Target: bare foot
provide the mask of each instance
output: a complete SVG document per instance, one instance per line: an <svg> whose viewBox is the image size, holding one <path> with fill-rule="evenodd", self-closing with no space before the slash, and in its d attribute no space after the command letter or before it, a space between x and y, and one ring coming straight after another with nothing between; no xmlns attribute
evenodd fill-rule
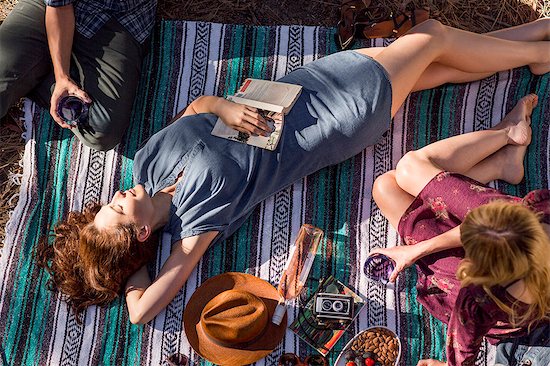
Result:
<svg viewBox="0 0 550 366"><path fill-rule="evenodd" d="M542 36L541 40L550 41L550 17L547 17L536 20L534 23L538 28ZM541 75L550 72L550 62L545 63L529 65L531 72L536 75ZM547 46L548 50L548 54L550 54L550 45ZM550 43L549 41L545 43Z"/></svg>
<svg viewBox="0 0 550 366"><path fill-rule="evenodd" d="M545 17L535 20L534 22L539 28L540 29L543 36L541 39L542 40L550 41L550 17Z"/></svg>
<svg viewBox="0 0 550 366"><path fill-rule="evenodd" d="M550 39L550 17L546 17L537 20L533 23L537 28L540 33L541 38L539 39L549 41ZM539 64L533 64L529 65L531 72L536 75L541 75L550 72L550 62ZM548 50L547 53L550 54L550 45L547 46Z"/></svg>
<svg viewBox="0 0 550 366"><path fill-rule="evenodd" d="M538 98L535 94L530 94L519 101L510 113L508 113L507 117L509 116L511 121L518 121L515 125L509 126L508 133L509 144L527 146L531 141L531 116L533 109L537 104Z"/></svg>
<svg viewBox="0 0 550 366"><path fill-rule="evenodd" d="M539 64L530 64L529 67L532 74L537 75L543 75L549 72L550 72L550 63L541 63ZM549 53L550 51L550 45L549 47Z"/></svg>
<svg viewBox="0 0 550 366"><path fill-rule="evenodd" d="M495 130L505 129L516 125L525 119L530 125L532 111L538 103L538 96L535 94L528 94L519 100L513 108L513 109L506 114L500 122L490 129Z"/></svg>
<svg viewBox="0 0 550 366"><path fill-rule="evenodd" d="M531 72L536 75L542 75L546 73L550 72L550 62L545 62L543 63L534 63L529 65ZM548 41L550 37L550 31L546 28L550 28L548 17L540 20L540 24L545 30L545 39L547 42L539 42L547 44L544 47L546 51L545 52L546 55L550 55L550 43Z"/></svg>
<svg viewBox="0 0 550 366"><path fill-rule="evenodd" d="M516 105L494 129L508 129L509 145L505 146L495 153L493 156L501 170L499 178L511 184L516 184L520 183L524 175L524 167L523 163L527 148L531 140L531 114L538 101L537 95L533 94L529 94L518 101Z"/></svg>
<svg viewBox="0 0 550 366"><path fill-rule="evenodd" d="M492 128L496 130L504 129L508 129L509 144L518 145L529 145L531 138L531 131L530 127L531 121L531 115L538 102L538 96L535 94L530 94L520 99L513 109L503 118L503 120Z"/></svg>
<svg viewBox="0 0 550 366"><path fill-rule="evenodd" d="M524 176L524 164L523 166L524 159L527 149L527 145L506 145L491 156L496 160L495 163L500 169L499 179L515 185L520 183Z"/></svg>

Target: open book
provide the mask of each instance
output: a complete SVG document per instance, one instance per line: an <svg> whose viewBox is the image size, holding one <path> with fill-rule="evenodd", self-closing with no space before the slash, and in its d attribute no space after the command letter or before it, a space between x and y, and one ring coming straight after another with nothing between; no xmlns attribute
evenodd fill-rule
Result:
<svg viewBox="0 0 550 366"><path fill-rule="evenodd" d="M263 80L248 78L243 84L235 95L229 96L226 98L233 102L257 108L259 113L266 121L272 131L269 136L254 136L234 130L223 123L219 117L211 133L210 134L232 140L270 150L274 150L276 148L281 135L284 121L284 116L292 107L300 94L302 87L299 85Z"/></svg>

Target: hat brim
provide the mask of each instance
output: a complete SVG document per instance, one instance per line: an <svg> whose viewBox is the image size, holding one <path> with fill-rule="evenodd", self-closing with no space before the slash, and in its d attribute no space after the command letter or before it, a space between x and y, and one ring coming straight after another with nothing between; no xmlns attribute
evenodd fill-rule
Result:
<svg viewBox="0 0 550 366"><path fill-rule="evenodd" d="M286 330L287 320L286 313L279 327L270 322L279 299L278 291L266 281L251 275L237 272L228 272L211 278L206 281L194 292L186 306L184 313L184 327L187 338L193 349L202 357L211 362L221 365L246 365L254 362L266 356L273 351L282 339ZM201 313L206 304L215 297L226 290L240 290L250 292L263 300L268 310L268 326L259 338L243 346L231 347L219 345L206 335L200 324Z"/></svg>

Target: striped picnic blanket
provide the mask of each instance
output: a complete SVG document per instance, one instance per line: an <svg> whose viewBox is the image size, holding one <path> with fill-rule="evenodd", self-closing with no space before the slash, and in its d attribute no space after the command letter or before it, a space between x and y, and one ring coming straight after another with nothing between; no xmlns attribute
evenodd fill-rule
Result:
<svg viewBox="0 0 550 366"><path fill-rule="evenodd" d="M7 227L8 237L0 257L0 340L4 362L11 365L163 365L167 356L177 352L189 355L196 365L208 364L193 353L185 337L182 322L184 306L196 288L209 277L228 271L248 272L277 285L290 248L302 223L311 223L326 231L304 295L289 311L290 322L297 316L299 306L317 286L319 280L331 274L360 293L367 300L363 311L330 354L331 363L349 339L358 331L372 325L387 325L400 335L404 348L401 365L414 365L422 357L444 358L444 326L421 308L415 299L415 271L409 270L401 278L395 291L367 281L360 268L373 247L398 245L399 240L395 231L382 216L372 199L371 188L375 178L393 167L406 151L454 134L486 128L497 122L525 94L536 91L540 97L550 95L549 77L533 77L526 68L500 73L480 82L457 86L447 86L412 95L395 118L391 129L379 143L347 161L309 176L262 202L238 232L224 242L210 248L183 288L165 311L144 327L129 323L124 300L117 300L105 308L89 307L82 325L78 323L59 296L46 290L47 275L36 268L31 256L39 238L70 210L78 210L97 201L107 202L115 191L132 186L132 158L142 142L160 129L180 110L200 95L225 95L233 93L246 77L276 79L305 63L336 51L333 29L301 26L257 27L176 21L164 21L156 28L150 54L146 58L129 131L118 149L106 153L93 151L80 144L68 131L57 128L46 112L26 103L26 121L29 127L24 159L24 177L18 205ZM518 186L499 185L507 192L522 195L531 189L548 186L548 124L550 120L550 98L542 98L533 115L533 142L528 152L526 181ZM274 353L256 365L275 365L282 352L295 352L305 355L315 351L289 331ZM151 272L157 271L169 254L169 239L166 234ZM490 363L491 352L484 346L479 361L481 365ZM387 41L377 39L376 46L386 45Z"/></svg>

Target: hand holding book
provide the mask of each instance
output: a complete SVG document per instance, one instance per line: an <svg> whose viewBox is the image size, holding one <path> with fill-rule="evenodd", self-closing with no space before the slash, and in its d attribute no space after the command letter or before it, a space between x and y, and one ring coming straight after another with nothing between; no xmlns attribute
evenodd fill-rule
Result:
<svg viewBox="0 0 550 366"><path fill-rule="evenodd" d="M259 112L257 108L237 103L224 99L220 99L218 104L216 113L225 125L237 131L248 134L268 136L272 132L272 128L268 124L263 116Z"/></svg>
<svg viewBox="0 0 550 366"><path fill-rule="evenodd" d="M219 117L217 122L212 131L212 135L274 151L277 146L282 130L285 115L293 106L301 91L301 86L292 84L247 78L237 93L227 97L227 103L221 103L222 108L227 108L231 105L230 110L216 113Z"/></svg>

